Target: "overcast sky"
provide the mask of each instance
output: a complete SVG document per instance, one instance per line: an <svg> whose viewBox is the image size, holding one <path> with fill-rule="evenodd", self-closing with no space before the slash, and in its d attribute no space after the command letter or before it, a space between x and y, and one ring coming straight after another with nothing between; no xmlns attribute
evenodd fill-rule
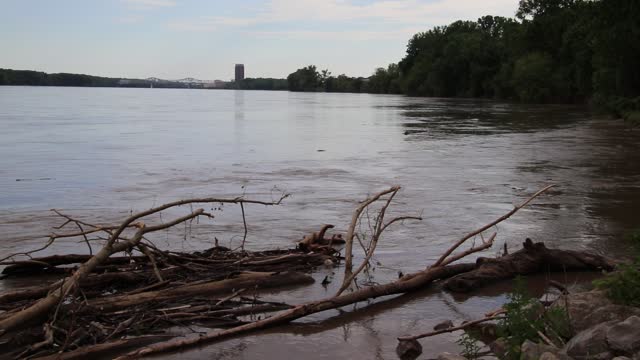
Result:
<svg viewBox="0 0 640 360"><path fill-rule="evenodd" d="M264 0L0 0L0 68L29 69L50 72L84 73L104 76L145 78L153 76L170 79L189 77L227 80L232 78L234 63L245 63L246 77L284 77L298 68L311 64L328 69L335 75L368 76L378 67L399 61L403 57L408 39L415 33L458 20L474 20L483 15L514 16L518 0Z"/></svg>

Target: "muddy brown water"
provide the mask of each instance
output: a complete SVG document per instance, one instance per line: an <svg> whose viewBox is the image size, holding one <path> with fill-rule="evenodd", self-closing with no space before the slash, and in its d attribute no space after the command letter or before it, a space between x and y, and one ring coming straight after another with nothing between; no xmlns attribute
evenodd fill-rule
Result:
<svg viewBox="0 0 640 360"><path fill-rule="evenodd" d="M599 118L581 107L551 105L533 106L474 100L426 99L384 95L142 89L0 87L0 255L37 248L52 228L62 222L47 210L54 208L102 225L124 218L131 212L176 199L199 196L274 198L282 191L293 194L281 207L248 206L248 246L252 249L287 247L324 223L335 223L337 231L344 231L357 201L394 183L404 186L390 214L422 214L424 222L409 222L389 230L378 248L369 281L381 283L397 278L397 273L420 270L438 257L457 237L498 217L542 186L553 182L558 187L497 228L497 242L515 250L527 236L553 247L590 250L615 257L625 257L629 247L621 238L638 224L640 197L640 156L637 131L631 131L624 123ZM425 331L444 319L472 319L501 305L509 284L498 285L464 298L430 290L399 297L389 297L311 316L291 325L173 355L164 358L260 359L307 358L393 359L397 336ZM210 247L215 236L222 245L237 246L243 235L239 208L225 206L214 210L216 219L154 235L153 241L161 247L188 250ZM324 297L335 292L341 267L320 269L313 275L320 281L327 275L336 279L325 289L320 283L262 296L296 303ZM426 354L457 350L455 333L422 341ZM86 252L86 244L67 240L50 247L42 253ZM575 285L591 279L586 274L558 274L559 279ZM25 286L25 281L0 281L0 290ZM190 210L185 208L163 213L162 221ZM530 278L531 285L542 286L548 275ZM497 248L482 255L496 254Z"/></svg>

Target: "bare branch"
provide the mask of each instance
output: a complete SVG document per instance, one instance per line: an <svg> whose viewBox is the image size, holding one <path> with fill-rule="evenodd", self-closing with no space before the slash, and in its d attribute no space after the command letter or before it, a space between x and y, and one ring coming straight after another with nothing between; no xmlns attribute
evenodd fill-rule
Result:
<svg viewBox="0 0 640 360"><path fill-rule="evenodd" d="M157 263L154 256L146 245L139 243L137 246L140 251L146 255L149 259L152 265L155 274L158 279L159 282L164 282L164 280L158 268Z"/></svg>
<svg viewBox="0 0 640 360"><path fill-rule="evenodd" d="M248 232L248 230L245 213L244 204L242 203L240 203L241 210L243 223L244 230L243 237L241 245L241 250L244 251L244 248Z"/></svg>
<svg viewBox="0 0 640 360"><path fill-rule="evenodd" d="M351 222L346 235L345 258L345 271L344 278L345 280L351 277L353 264L352 263L352 252L355 230L362 212L371 204L375 202L383 196L387 194L396 192L401 188L398 186L394 186L386 190L380 192L369 198L363 202L357 207L352 216Z"/></svg>
<svg viewBox="0 0 640 360"><path fill-rule="evenodd" d="M373 233L368 248L365 248L358 236L357 238L363 247L365 254L365 258L356 271L352 273L345 268L345 275L341 286L335 296L341 295L351 284L359 273L363 271L368 265L374 253L378 243L385 229L392 224L403 220L412 219L421 220L423 218L407 216L398 217L393 219L387 223L384 222L384 216L394 197L400 189L400 187L393 187L390 196L387 198L385 203L380 210L376 218ZM368 205L372 204L372 202L367 205L368 210ZM355 221L359 221L358 217Z"/></svg>
<svg viewBox="0 0 640 360"><path fill-rule="evenodd" d="M459 240L444 253L431 267L441 266L448 256L466 241L474 236L479 234L509 218L513 215L518 211L527 205L534 199L554 186L555 185L548 185L534 194L525 201L519 205L515 206L511 211L490 223L480 228L469 233Z"/></svg>
<svg viewBox="0 0 640 360"><path fill-rule="evenodd" d="M479 252L492 247L493 244L496 237L497 233L493 233L488 240L478 247L474 246L468 250L461 253L453 256L444 261L440 266L444 266L448 265L469 255L473 253Z"/></svg>

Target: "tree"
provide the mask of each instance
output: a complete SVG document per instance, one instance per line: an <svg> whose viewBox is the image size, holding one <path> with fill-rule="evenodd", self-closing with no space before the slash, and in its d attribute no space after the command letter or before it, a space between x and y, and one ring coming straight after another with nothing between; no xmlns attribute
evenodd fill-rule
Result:
<svg viewBox="0 0 640 360"><path fill-rule="evenodd" d="M533 18L545 16L557 11L563 9L573 6L579 0L519 0L519 7L516 13L516 17L522 20L529 18Z"/></svg>
<svg viewBox="0 0 640 360"><path fill-rule="evenodd" d="M543 102L551 100L552 93L552 70L553 64L550 54L536 52L524 56L518 59L515 63L513 71L513 80L514 88L520 100L527 102Z"/></svg>
<svg viewBox="0 0 640 360"><path fill-rule="evenodd" d="M288 85L290 91L316 91L320 88L321 82L321 75L319 74L315 65L309 65L309 66L299 69L292 73L287 77Z"/></svg>

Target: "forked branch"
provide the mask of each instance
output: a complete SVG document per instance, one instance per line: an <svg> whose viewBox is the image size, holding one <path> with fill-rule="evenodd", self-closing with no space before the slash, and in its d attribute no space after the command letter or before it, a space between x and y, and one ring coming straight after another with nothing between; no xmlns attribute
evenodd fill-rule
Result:
<svg viewBox="0 0 640 360"><path fill-rule="evenodd" d="M549 185L538 191L522 203L516 206L510 211L506 214L491 222L467 234L460 239L443 254L431 267L441 266L450 255L459 247L469 239L477 235L482 233L488 229L508 219L517 212L521 209L528 205L534 199L548 190L555 185Z"/></svg>
<svg viewBox="0 0 640 360"><path fill-rule="evenodd" d="M387 210L393 199L401 188L398 186L394 186L377 194L363 202L355 211L347 234L345 256L346 261L344 278L341 286L335 296L341 295L351 284L360 272L364 270L369 263L374 253L378 243L383 233L388 227L394 223L406 220L422 220L422 217L408 216L397 217L387 222L384 219ZM390 194L378 214L373 225L370 244L368 248L363 247L365 254L365 258L355 272L351 272L352 262L352 254L353 238L358 234L355 234L355 229L364 210L387 194Z"/></svg>

